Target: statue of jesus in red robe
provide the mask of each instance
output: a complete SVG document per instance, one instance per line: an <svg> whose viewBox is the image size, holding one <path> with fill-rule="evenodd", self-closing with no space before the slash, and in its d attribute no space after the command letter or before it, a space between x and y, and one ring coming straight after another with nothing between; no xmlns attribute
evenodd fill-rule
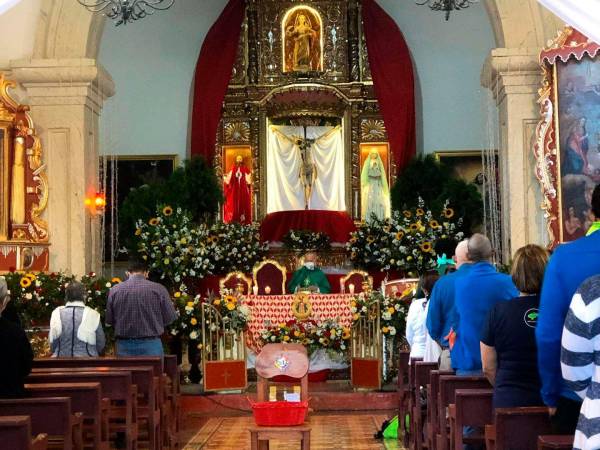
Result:
<svg viewBox="0 0 600 450"><path fill-rule="evenodd" d="M224 223L238 222L244 224L250 224L252 220L251 211L251 175L250 171L243 163L243 156L237 155L233 168L224 176L224 194L225 198L224 211Z"/></svg>

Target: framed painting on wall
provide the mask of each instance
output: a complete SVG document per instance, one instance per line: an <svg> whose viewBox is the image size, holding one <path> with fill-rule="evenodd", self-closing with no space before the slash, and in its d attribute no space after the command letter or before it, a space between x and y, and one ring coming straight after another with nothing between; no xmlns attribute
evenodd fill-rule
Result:
<svg viewBox="0 0 600 450"><path fill-rule="evenodd" d="M439 151L435 152L436 159L451 169L454 176L463 180L468 183L474 183L480 190L483 185L485 173L483 165L482 150L468 150L464 151L460 151Z"/></svg>
<svg viewBox="0 0 600 450"><path fill-rule="evenodd" d="M541 119L536 129L536 141L534 148L536 159L536 175L541 185L543 196L543 207L546 211L547 225L552 247L561 242L567 242L584 236L594 219L591 210L591 198L594 187L600 182L600 61L596 57L600 47L574 29L566 27L543 53L540 57L544 75L543 87L540 91Z"/></svg>

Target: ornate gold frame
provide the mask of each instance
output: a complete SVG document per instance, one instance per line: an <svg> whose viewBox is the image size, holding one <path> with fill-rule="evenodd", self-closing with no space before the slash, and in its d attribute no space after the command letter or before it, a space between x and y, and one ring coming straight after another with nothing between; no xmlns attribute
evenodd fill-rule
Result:
<svg viewBox="0 0 600 450"><path fill-rule="evenodd" d="M540 64L542 72L542 85L539 90L540 119L536 127L533 150L536 161L535 166L535 174L540 184L542 195L541 207L544 212L549 238L549 247L553 248L563 241L561 161L561 154L559 132L558 101L558 76L557 65L559 60L565 63L569 62L572 58L577 61L588 57L592 59L596 58L600 51L600 46L593 42L571 27L567 26L562 30L556 36L540 54Z"/></svg>
<svg viewBox="0 0 600 450"><path fill-rule="evenodd" d="M280 264L275 260L270 259L266 259L254 266L253 271L253 285L258 287L257 276L258 272L265 266L268 264L274 265L282 274L282 292L284 293L286 292L287 276L287 272L285 267Z"/></svg>
<svg viewBox="0 0 600 450"><path fill-rule="evenodd" d="M235 278L242 281L246 284L248 294L251 294L252 280L243 273L239 271L235 271L229 273L223 278L219 281L219 285L221 290L226 288L226 284L230 279Z"/></svg>

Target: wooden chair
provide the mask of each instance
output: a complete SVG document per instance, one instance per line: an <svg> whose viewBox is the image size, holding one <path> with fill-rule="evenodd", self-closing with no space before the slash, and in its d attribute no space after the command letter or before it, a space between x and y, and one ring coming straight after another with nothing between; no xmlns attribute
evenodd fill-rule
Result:
<svg viewBox="0 0 600 450"><path fill-rule="evenodd" d="M284 266L283 266L276 261L267 259L261 262L254 267L253 272L253 284L258 287L258 295L267 295L265 290L267 286L271 289L269 295L282 295L286 293L287 272Z"/></svg>
<svg viewBox="0 0 600 450"><path fill-rule="evenodd" d="M363 292L363 283L367 282L371 290L373 287L373 277L368 274L368 272L356 270L357 271L352 271L347 274L340 279L340 293L350 293L350 285L354 285L354 293L359 293Z"/></svg>
<svg viewBox="0 0 600 450"><path fill-rule="evenodd" d="M427 416L426 423L427 437L426 435L427 443L427 447L431 450L436 450L437 446L437 441L436 437L439 432L438 402L439 386L439 380L441 375L454 375L454 371L436 370L432 370L430 374L430 383L427 388Z"/></svg>
<svg viewBox="0 0 600 450"><path fill-rule="evenodd" d="M438 450L449 450L450 443L449 442L449 423L447 413L449 405L455 403L455 391L458 389L488 389L491 387L488 380L482 376L466 376L442 375L439 382L438 405L439 431L437 438L437 442L436 446Z"/></svg>
<svg viewBox="0 0 600 450"><path fill-rule="evenodd" d="M493 394L493 389L458 389L455 393L455 402L449 406L450 433L452 437L451 440L451 450L463 450L463 444L481 445L485 444L484 426L493 423L493 406L492 402ZM470 426L483 430L479 433L477 432L467 436L463 436L463 430L465 426Z"/></svg>
<svg viewBox="0 0 600 450"><path fill-rule="evenodd" d="M158 377L154 377L153 367L149 366L133 366L129 367L95 367L94 370L108 372L115 371L131 373L132 379L132 383L137 386L137 410L138 426L142 428L140 421L145 425L145 429L150 449L156 450L160 450L161 443L160 422L161 415L158 406L160 404L159 395ZM60 370L70 373L87 372L91 369L88 367L72 367L70 368L63 368ZM33 373L56 373L56 368L34 368ZM125 406L114 410L121 410L124 416L125 412Z"/></svg>
<svg viewBox="0 0 600 450"><path fill-rule="evenodd" d="M0 418L0 442L4 448L14 450L46 450L48 443L48 436L45 434L39 434L32 440L31 421L30 416L5 416Z"/></svg>
<svg viewBox="0 0 600 450"><path fill-rule="evenodd" d="M247 295L251 293L252 280L243 273L238 271L227 273L227 275L219 281L220 290L227 289L237 292L239 290L240 294Z"/></svg>
<svg viewBox="0 0 600 450"><path fill-rule="evenodd" d="M49 397L47 398L34 398L6 399L0 400L0 416L29 416L31 420L31 430L34 435L43 434L48 435L48 447L53 449L74 450L83 450L82 433L82 413L72 413L71 400L66 397Z"/></svg>
<svg viewBox="0 0 600 450"><path fill-rule="evenodd" d="M388 281L384 281L382 284L383 289L386 296L402 296L402 294L408 290L414 290L418 288L419 278L407 278L405 279L399 279Z"/></svg>
<svg viewBox="0 0 600 450"><path fill-rule="evenodd" d="M430 372L438 368L438 363L418 361L414 363L414 398L413 407L411 410L411 432L413 447L417 450L424 448L424 433L426 432L424 424L425 410L424 406L421 401L421 393L425 394L425 390L430 380Z"/></svg>
<svg viewBox="0 0 600 450"><path fill-rule="evenodd" d="M25 385L25 389L28 396L32 398L59 397L67 397L71 399L71 406L73 411L82 413L83 417L83 438L84 446L90 446L95 449L100 450L108 449L109 445L108 438L108 415L110 404L108 399L102 399L101 390L101 385L98 383L67 383L63 384L29 384Z"/></svg>
<svg viewBox="0 0 600 450"><path fill-rule="evenodd" d="M537 450L551 450L555 449L562 450L571 450L573 446L574 439L574 435L539 435L538 438Z"/></svg>
<svg viewBox="0 0 600 450"><path fill-rule="evenodd" d="M551 433L551 423L547 407L523 407L519 408L496 408L494 418L494 424L485 426L485 430L486 450L493 450L535 449L538 442L538 436Z"/></svg>
<svg viewBox="0 0 600 450"><path fill-rule="evenodd" d="M135 450L137 446L138 433L137 412L137 388L132 381L132 373L124 371L91 371L89 372L55 372L51 373L35 372L30 374L26 379L26 383L31 384L100 382L103 397L108 398L111 402L109 414L109 429L110 433L124 432L127 450Z"/></svg>
<svg viewBox="0 0 600 450"><path fill-rule="evenodd" d="M301 440L301 450L310 450L310 437L311 427L308 425L298 425L300 426L282 427L268 427L250 426L249 429L251 436L251 450L269 450L269 440L273 439L296 440Z"/></svg>

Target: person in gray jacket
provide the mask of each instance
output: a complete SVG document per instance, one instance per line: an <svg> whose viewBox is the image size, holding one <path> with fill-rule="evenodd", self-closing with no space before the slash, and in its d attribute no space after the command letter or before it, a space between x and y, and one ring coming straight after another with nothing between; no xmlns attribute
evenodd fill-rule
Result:
<svg viewBox="0 0 600 450"><path fill-rule="evenodd" d="M96 357L104 350L105 342L105 336L100 319L100 313L86 306L84 302L86 295L85 287L77 281L73 281L66 287L65 294L66 305L55 309L51 315L49 337L52 352L54 357Z"/></svg>

